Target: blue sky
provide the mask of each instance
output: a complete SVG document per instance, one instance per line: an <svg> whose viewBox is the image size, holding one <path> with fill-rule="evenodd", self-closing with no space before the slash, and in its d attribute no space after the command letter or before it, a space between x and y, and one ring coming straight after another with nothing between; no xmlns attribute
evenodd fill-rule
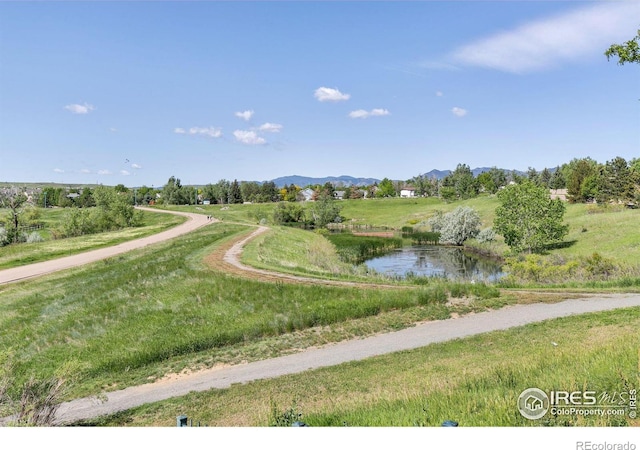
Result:
<svg viewBox="0 0 640 450"><path fill-rule="evenodd" d="M596 2L565 1L397 2L0 2L0 181L87 183L162 186L172 174L187 184L204 184L222 179L265 180L295 174L316 177L346 175L404 180L433 169L453 169L459 163L517 169L552 167L586 155L603 162L619 155L627 159L640 155L640 65L620 66L603 55L609 45L633 39L640 24L640 1Z"/></svg>

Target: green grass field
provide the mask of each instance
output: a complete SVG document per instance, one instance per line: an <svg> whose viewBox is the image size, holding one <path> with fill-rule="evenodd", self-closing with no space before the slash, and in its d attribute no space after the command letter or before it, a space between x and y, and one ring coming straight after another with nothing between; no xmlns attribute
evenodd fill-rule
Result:
<svg viewBox="0 0 640 450"><path fill-rule="evenodd" d="M478 303L465 306L466 310L481 310L499 305L493 301L499 292L479 284L467 290L456 284L439 283L414 289L387 290L271 283L235 278L211 270L202 262L206 255L235 234L247 231L245 226L221 223L209 226L177 239L78 268L25 282L0 286L0 348L15 353L18 383L31 376L48 377L60 366L70 361L77 361L79 380L73 387L72 395L95 395L102 391L122 388L189 367L214 365L236 346L259 343L264 339L304 332L314 327L329 327L325 332L317 333L314 341L280 343L284 350L338 340L381 329L408 326L417 320L443 319L462 309L445 305L449 295L477 297ZM349 321L376 317L389 313L391 318L386 324L357 325L343 333L330 327L344 327ZM263 349L245 350L244 358L263 358L273 355ZM398 317L398 311L406 313L406 317Z"/></svg>
<svg viewBox="0 0 640 450"><path fill-rule="evenodd" d="M517 397L526 388L578 390L585 389L613 393L640 386L638 352L640 341L637 331L640 327L640 308L629 309L553 320L407 351L273 379L257 381L224 389L194 394L140 407L91 423L110 426L173 426L177 415L182 414L209 426L270 426L278 416L293 408L309 426L439 426L444 420L456 420L462 426L639 426L640 421L624 417L554 416L550 413L542 419L533 421L523 418L517 410Z"/></svg>
<svg viewBox="0 0 640 450"><path fill-rule="evenodd" d="M42 232L45 241L36 243L23 243L0 247L0 270L71 255L91 250L115 245L127 241L153 235L182 223L187 219L174 215L144 212L144 226L116 231L56 240L51 239L49 230L56 227L64 218L65 210L61 208L41 209L41 221L46 225Z"/></svg>
<svg viewBox="0 0 640 450"><path fill-rule="evenodd" d="M50 377L64 364L73 363L78 373L67 397L91 395L149 382L170 373L267 358L317 345L403 328L423 320L437 320L523 301L522 297L490 287L429 280L423 285L400 289L371 289L263 282L235 277L209 269L202 261L216 248L248 230L262 219L270 220L274 205L213 205L202 207L173 207L169 209L210 214L223 221L183 237L83 267L0 288L0 349L13 353L16 364L13 390L31 376ZM174 425L176 415L185 413L211 425L269 425L274 403L281 412L297 403L306 420L315 425L436 425L453 417L464 425L530 425L511 405L526 382L571 388L593 382L595 389L614 389L637 368L639 310L559 320L304 374L199 394L139 408L99 424ZM382 281L340 261L334 248L321 234L284 227L275 227L246 246L242 261L260 267L323 278L345 278L376 282ZM640 210L606 210L595 213L586 205L568 205L566 220L570 227L569 246L551 250L551 254L573 259L598 252L619 262L640 262ZM434 199L345 200L342 204L346 224L399 227L420 224L438 210L449 211L460 205L476 207L486 228L491 225L496 198L484 197L446 205ZM34 258L49 258L139 237L126 233L38 243L32 247L11 246L0 250L0 269ZM156 232L176 224L174 215L148 214L148 226L132 231ZM574 421L550 421L546 425L623 425L628 423ZM560 298L528 294L524 301L555 301ZM507 250L502 242L495 243L496 251ZM551 339L563 345L548 349ZM51 225L60 218L48 216ZM464 301L447 303L453 297Z"/></svg>

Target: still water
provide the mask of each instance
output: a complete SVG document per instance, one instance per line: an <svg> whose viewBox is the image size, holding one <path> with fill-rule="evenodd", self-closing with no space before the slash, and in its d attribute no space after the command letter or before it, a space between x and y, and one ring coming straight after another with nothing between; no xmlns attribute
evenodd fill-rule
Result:
<svg viewBox="0 0 640 450"><path fill-rule="evenodd" d="M503 276L500 264L489 259L480 258L464 253L461 248L428 245L403 247L385 255L365 261L365 265L379 273L391 276L404 278L409 274L416 276L429 276L456 279L486 281L495 281Z"/></svg>

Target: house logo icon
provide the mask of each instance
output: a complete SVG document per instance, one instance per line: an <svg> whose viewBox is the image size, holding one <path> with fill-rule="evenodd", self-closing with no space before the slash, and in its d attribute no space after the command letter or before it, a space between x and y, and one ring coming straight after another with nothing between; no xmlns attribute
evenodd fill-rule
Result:
<svg viewBox="0 0 640 450"><path fill-rule="evenodd" d="M518 408L521 415L526 418L532 420L540 419L548 412L549 406L549 398L545 392L537 388L528 388L522 392L518 398Z"/></svg>

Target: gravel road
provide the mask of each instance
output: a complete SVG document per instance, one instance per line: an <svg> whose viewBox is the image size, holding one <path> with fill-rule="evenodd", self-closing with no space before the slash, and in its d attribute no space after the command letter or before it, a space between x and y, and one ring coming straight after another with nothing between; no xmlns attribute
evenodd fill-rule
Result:
<svg viewBox="0 0 640 450"><path fill-rule="evenodd" d="M151 209L138 207L137 209L174 214L189 217L187 221L166 231L150 236L122 243L111 247L94 250L83 253L57 259L4 270L0 271L0 285L35 277L90 263L173 238L192 231L215 221L208 220L207 216L200 214L177 212Z"/></svg>
<svg viewBox="0 0 640 450"><path fill-rule="evenodd" d="M63 424L113 413L149 403L184 395L190 392L226 388L235 383L242 383L281 376L399 351L413 349L431 344L509 328L550 319L585 313L631 307L640 307L640 294L619 294L583 299L568 300L554 304L539 304L517 305L497 310L465 316L461 318L430 322L396 332L334 344L281 357L229 367L206 370L173 379L129 388L106 394L106 402L89 397L62 404L57 413L57 422Z"/></svg>

